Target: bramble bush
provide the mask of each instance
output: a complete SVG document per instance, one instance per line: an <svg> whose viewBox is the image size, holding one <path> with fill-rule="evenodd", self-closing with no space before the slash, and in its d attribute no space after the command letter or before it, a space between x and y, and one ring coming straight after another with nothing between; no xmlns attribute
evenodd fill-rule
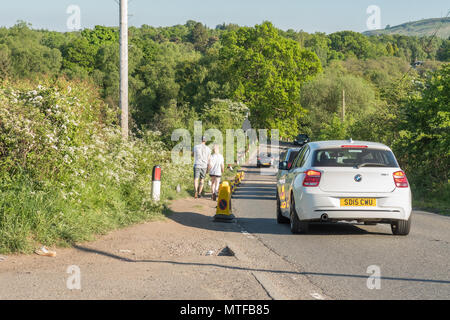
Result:
<svg viewBox="0 0 450 320"><path fill-rule="evenodd" d="M149 131L139 133L139 138L134 136L127 142L123 141L117 124L118 114L106 106L96 95L96 89L85 83L58 80L55 84L50 82L37 86L27 82L0 84L0 252L30 252L37 244L54 245L69 245L75 242L89 240L96 234L103 234L113 229L148 219L161 217L164 204L155 204L151 198L151 183L153 166L160 163L163 167L162 200L174 198L176 185L190 185L190 166L176 166L171 163L171 153L160 140L160 133Z"/></svg>

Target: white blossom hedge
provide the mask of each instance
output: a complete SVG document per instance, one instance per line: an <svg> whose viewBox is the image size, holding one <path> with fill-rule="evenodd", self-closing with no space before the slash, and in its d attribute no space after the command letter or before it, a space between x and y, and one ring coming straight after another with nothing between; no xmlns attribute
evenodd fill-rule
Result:
<svg viewBox="0 0 450 320"><path fill-rule="evenodd" d="M141 221L161 217L164 209L163 204L153 204L151 197L151 178L153 166L160 163L163 168L163 183L162 196L164 200L174 198L177 184L188 187L190 183L191 166L179 166L171 163L171 154L160 140L159 132L142 132L127 143L122 140L117 122L118 116L117 112L108 108L97 96L96 89L86 84L61 81L37 85L27 83L0 83L0 253L29 252L39 245L69 245L79 241L91 240L96 234L103 234L113 229Z"/></svg>

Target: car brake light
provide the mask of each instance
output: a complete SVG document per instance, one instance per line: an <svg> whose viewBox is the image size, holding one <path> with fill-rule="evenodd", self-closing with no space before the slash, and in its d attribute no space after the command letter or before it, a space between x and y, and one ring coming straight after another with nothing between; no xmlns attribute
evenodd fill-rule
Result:
<svg viewBox="0 0 450 320"><path fill-rule="evenodd" d="M318 187L320 183L321 177L321 172L313 170L309 170L305 172L305 178L303 184L304 187Z"/></svg>
<svg viewBox="0 0 450 320"><path fill-rule="evenodd" d="M360 149L364 149L368 148L368 146L360 145L344 145L342 146L341 147L341 148L345 148Z"/></svg>
<svg viewBox="0 0 450 320"><path fill-rule="evenodd" d="M398 171L393 174L395 183L398 188L407 188L409 187L409 183L405 173L402 171Z"/></svg>

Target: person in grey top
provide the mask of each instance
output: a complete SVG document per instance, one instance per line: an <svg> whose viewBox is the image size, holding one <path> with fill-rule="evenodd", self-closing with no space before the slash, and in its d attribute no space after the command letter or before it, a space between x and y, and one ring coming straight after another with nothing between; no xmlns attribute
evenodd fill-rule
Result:
<svg viewBox="0 0 450 320"><path fill-rule="evenodd" d="M211 155L211 150L206 144L207 140L205 136L202 139L202 143L194 147L193 153L194 155L194 178L195 198L197 199L202 196L204 185L204 181L206 177L208 167Z"/></svg>

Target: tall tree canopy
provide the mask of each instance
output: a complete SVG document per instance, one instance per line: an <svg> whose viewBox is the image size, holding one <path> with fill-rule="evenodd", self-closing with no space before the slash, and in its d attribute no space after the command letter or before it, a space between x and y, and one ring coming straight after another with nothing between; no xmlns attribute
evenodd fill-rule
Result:
<svg viewBox="0 0 450 320"><path fill-rule="evenodd" d="M226 33L222 39L222 45L219 58L223 65L225 80L230 83L231 94L236 100L245 102L250 108L252 123L259 128L278 128L282 136L293 136L297 134L305 113L300 104L300 90L303 83L318 74L322 69L320 60L315 53L301 48L298 42L282 37L270 22L266 22L253 28L244 27Z"/></svg>

